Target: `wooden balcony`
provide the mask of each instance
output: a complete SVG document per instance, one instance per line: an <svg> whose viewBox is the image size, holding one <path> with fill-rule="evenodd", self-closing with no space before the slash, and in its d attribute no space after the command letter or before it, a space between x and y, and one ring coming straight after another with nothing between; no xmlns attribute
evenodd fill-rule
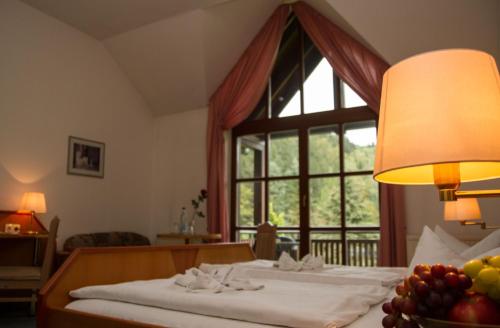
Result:
<svg viewBox="0 0 500 328"><path fill-rule="evenodd" d="M347 240L347 265L358 266L377 266L378 250L378 240ZM316 256L321 255L327 264L342 264L342 258L343 254L342 247L342 240L318 239L313 239L311 242L311 253Z"/></svg>

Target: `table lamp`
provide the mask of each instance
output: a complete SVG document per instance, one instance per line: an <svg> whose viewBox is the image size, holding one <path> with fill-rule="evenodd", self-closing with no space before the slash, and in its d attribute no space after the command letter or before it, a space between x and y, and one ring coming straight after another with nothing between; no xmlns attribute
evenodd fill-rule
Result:
<svg viewBox="0 0 500 328"><path fill-rule="evenodd" d="M46 205L45 196L43 193L35 192L27 192L23 194L21 202L20 211L29 211L31 214L30 225L30 229L25 233L32 234L37 234L38 232L33 230L33 220L36 213L46 213Z"/></svg>
<svg viewBox="0 0 500 328"><path fill-rule="evenodd" d="M437 186L441 201L453 201L459 198L491 197L500 196L500 190L459 191L459 186L463 182L500 178L500 79L495 60L488 54L480 51L464 49L451 49L429 52L409 58L393 66L384 73L374 173L375 180L390 184L413 185L433 184Z"/></svg>

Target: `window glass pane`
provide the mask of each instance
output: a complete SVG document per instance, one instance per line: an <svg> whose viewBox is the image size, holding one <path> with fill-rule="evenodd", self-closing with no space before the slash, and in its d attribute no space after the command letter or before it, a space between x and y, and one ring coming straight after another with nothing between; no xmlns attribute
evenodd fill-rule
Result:
<svg viewBox="0 0 500 328"><path fill-rule="evenodd" d="M310 113L334 110L333 78L333 72L332 68L326 59L324 57L314 69L304 82L304 113Z"/></svg>
<svg viewBox="0 0 500 328"><path fill-rule="evenodd" d="M367 122L361 122L345 124L344 141L344 168L346 172L365 171L369 171L373 170L374 165L376 138L377 138L376 131L375 122L371 121Z"/></svg>
<svg viewBox="0 0 500 328"><path fill-rule="evenodd" d="M309 200L310 226L315 227L325 227L340 226L340 213L341 209L340 204L340 182L339 177L328 177L326 178L311 178L309 181Z"/></svg>
<svg viewBox="0 0 500 328"><path fill-rule="evenodd" d="M248 135L237 138L237 144L238 178L251 178L262 177L264 174L265 152L265 134L257 134L255 135Z"/></svg>
<svg viewBox="0 0 500 328"><path fill-rule="evenodd" d="M271 110L271 117L285 117L297 115L301 115L301 105L300 101L301 97L300 86L301 82L300 77L300 71L297 69L288 79L282 82L283 84L278 86L279 90L273 90L273 94Z"/></svg>
<svg viewBox="0 0 500 328"><path fill-rule="evenodd" d="M264 203L263 182L239 182L237 185L237 225L247 227L256 226L263 222L263 208L262 204Z"/></svg>
<svg viewBox="0 0 500 328"><path fill-rule="evenodd" d="M351 232L347 233L347 255L348 253L347 263L348 265L359 266L377 266L378 252L378 243L380 239L380 232L364 232L360 231L358 232Z"/></svg>
<svg viewBox="0 0 500 328"><path fill-rule="evenodd" d="M295 129L294 131L289 131L273 133L270 134L269 143L269 175L273 177L280 176L296 176L299 174L298 145L298 133Z"/></svg>
<svg viewBox="0 0 500 328"><path fill-rule="evenodd" d="M362 99L359 96L353 89L343 81L341 81L341 94L342 106L343 108L347 108L363 106L367 106L366 102Z"/></svg>
<svg viewBox="0 0 500 328"><path fill-rule="evenodd" d="M238 230L236 236L236 241L249 241L252 245L255 239L256 231L254 230Z"/></svg>
<svg viewBox="0 0 500 328"><path fill-rule="evenodd" d="M347 226L364 226L366 227L379 226L379 202L378 183L373 179L371 175L362 175L360 176L349 176L345 177L345 200L346 222Z"/></svg>
<svg viewBox="0 0 500 328"><path fill-rule="evenodd" d="M280 231L277 233L278 239L276 246L276 259L278 259L282 252L286 252L290 254L293 259L299 260L300 252L300 237L298 232L288 231Z"/></svg>
<svg viewBox="0 0 500 328"><path fill-rule="evenodd" d="M269 188L269 221L274 224L280 227L290 227L299 225L299 186L298 179L291 179L289 180L276 180L268 182Z"/></svg>
<svg viewBox="0 0 500 328"><path fill-rule="evenodd" d="M309 129L309 173L312 174L337 173L340 171L338 126L329 126L313 128Z"/></svg>
<svg viewBox="0 0 500 328"><path fill-rule="evenodd" d="M338 232L330 232L326 231L324 232L314 232L310 233L310 253L316 256L322 256L326 264L342 264L342 256L343 258L341 234Z"/></svg>

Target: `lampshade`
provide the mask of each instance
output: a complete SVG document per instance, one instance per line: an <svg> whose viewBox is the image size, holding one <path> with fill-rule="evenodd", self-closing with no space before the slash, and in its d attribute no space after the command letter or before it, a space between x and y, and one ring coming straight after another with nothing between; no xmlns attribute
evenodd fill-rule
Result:
<svg viewBox="0 0 500 328"><path fill-rule="evenodd" d="M444 219L447 221L460 221L481 220L481 215L480 208L478 202L476 198L462 198L454 201L445 202L444 213Z"/></svg>
<svg viewBox="0 0 500 328"><path fill-rule="evenodd" d="M500 80L496 63L490 55L480 51L461 49L453 49L430 52L412 57L393 66L384 74L377 142L374 176L377 181L395 184L435 184L437 164L453 163L452 170L460 182L500 178Z"/></svg>
<svg viewBox="0 0 500 328"><path fill-rule="evenodd" d="M23 211L28 211L38 213L46 213L46 206L45 197L43 193L35 192L27 192L23 194L23 196L21 202L20 210Z"/></svg>

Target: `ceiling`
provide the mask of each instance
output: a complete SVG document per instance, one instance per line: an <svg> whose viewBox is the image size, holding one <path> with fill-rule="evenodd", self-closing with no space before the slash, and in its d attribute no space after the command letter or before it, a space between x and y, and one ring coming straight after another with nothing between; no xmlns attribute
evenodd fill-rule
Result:
<svg viewBox="0 0 500 328"><path fill-rule="evenodd" d="M205 107L210 96L228 73L248 44L282 0L20 0L76 28L102 42L147 102L155 115L168 114ZM480 49L493 54L500 60L500 0L418 0L304 0L387 61L393 63L417 53L441 48L460 47Z"/></svg>

